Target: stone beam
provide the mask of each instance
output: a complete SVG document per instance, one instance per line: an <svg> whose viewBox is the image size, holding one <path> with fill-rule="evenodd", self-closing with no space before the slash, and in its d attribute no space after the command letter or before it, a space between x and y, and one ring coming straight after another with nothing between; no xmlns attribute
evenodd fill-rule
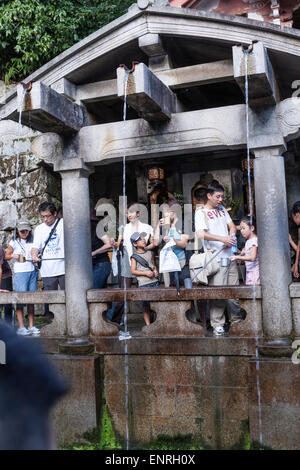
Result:
<svg viewBox="0 0 300 470"><path fill-rule="evenodd" d="M133 159L149 158L194 153L208 150L244 148L246 144L246 109L245 104L225 107L173 114L172 119L156 128L146 121L141 119L99 125L82 128L79 134L79 153L85 162L97 165L101 162L109 163L115 160L122 159L124 151L128 159ZM260 113L250 110L250 148L260 148L266 146L284 145L284 140L273 107Z"/></svg>
<svg viewBox="0 0 300 470"><path fill-rule="evenodd" d="M138 41L140 49L149 57L149 61L148 65L149 69L155 73L159 71L171 69L172 67L171 61L167 52L164 48L160 35L155 33L147 33L139 38L139 41Z"/></svg>
<svg viewBox="0 0 300 470"><path fill-rule="evenodd" d="M93 102L110 100L118 97L117 79L111 79L113 80L101 81L77 86L76 93L76 100L85 103Z"/></svg>
<svg viewBox="0 0 300 470"><path fill-rule="evenodd" d="M63 78L51 85L51 89L55 90L58 93L74 101L76 100L76 85L71 82L65 78Z"/></svg>
<svg viewBox="0 0 300 470"><path fill-rule="evenodd" d="M223 60L219 61L196 65L158 72L156 74L159 79L166 85L172 89L184 88L204 85L214 83L231 81L234 79L233 68L233 62L230 60Z"/></svg>
<svg viewBox="0 0 300 470"><path fill-rule="evenodd" d="M127 102L137 113L141 117L148 121L166 121L171 118L171 114L176 111L176 97L171 90L156 77L145 64L140 63L135 66L135 70L129 75L125 92L126 71L122 66L117 69L118 96L124 99L124 94L126 93Z"/></svg>
<svg viewBox="0 0 300 470"><path fill-rule="evenodd" d="M231 81L234 79L233 68L233 64L231 60L222 60L205 64L201 64L180 68L161 71L155 73L157 78L172 90L183 88L198 86L214 83ZM117 80L113 80L102 81L76 86L76 96L72 95L72 98L84 103L103 101L117 98L118 95ZM56 86L62 89L62 83Z"/></svg>
<svg viewBox="0 0 300 470"><path fill-rule="evenodd" d="M60 134L68 134L77 132L84 126L91 124L91 120L87 112L84 107L72 102L71 100L40 82L33 83L32 90L26 93L22 108L22 123L42 132L51 131ZM18 88L18 97L20 104L23 91L21 84Z"/></svg>
<svg viewBox="0 0 300 470"><path fill-rule="evenodd" d="M253 107L258 106L275 105L279 100L279 92L272 65L269 58L266 50L262 42L256 42L249 48L251 51L247 56L242 45L237 46L233 46L233 61L234 77L245 96L245 82L246 70L247 68L249 97L249 105Z"/></svg>

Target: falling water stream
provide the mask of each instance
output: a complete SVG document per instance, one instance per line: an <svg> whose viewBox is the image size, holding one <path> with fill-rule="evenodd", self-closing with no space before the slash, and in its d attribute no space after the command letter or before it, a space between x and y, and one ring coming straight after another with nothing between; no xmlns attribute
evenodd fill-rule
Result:
<svg viewBox="0 0 300 470"><path fill-rule="evenodd" d="M15 196L14 200L15 210L14 233L13 238L16 239L17 224L18 218L18 203L17 205L19 194L19 176L20 158L21 148L20 143L22 131L22 115L23 105L27 89L26 91L25 87L22 91L22 94L20 98L19 109L18 129L17 136L18 146L16 158L16 167L15 190ZM15 323L15 318L16 302L13 303L12 314L11 324L13 328Z"/></svg>
<svg viewBox="0 0 300 470"><path fill-rule="evenodd" d="M257 389L258 411L259 438L260 450L264 449L263 448L262 421L261 398L260 379L259 372L260 368L259 359L258 336L258 316L256 300L256 288L253 284L253 300L254 320L255 342L256 368L256 385ZM249 50L244 50L245 68L245 87L246 109L246 129L247 151L247 171L248 181L249 201L250 221L250 225L252 225L253 217L253 208L251 186L251 170L250 166L251 162L250 158L249 127L249 95L248 72L248 68Z"/></svg>
<svg viewBox="0 0 300 470"><path fill-rule="evenodd" d="M15 192L15 216L14 235L14 239L16 239L16 230L18 215L18 210L17 203L18 199L19 183L19 172L20 150L20 142L22 130L22 115L23 105L27 89L26 91L25 87L22 91L22 94L20 98L19 109L18 130L18 147L16 159L16 171Z"/></svg>
<svg viewBox="0 0 300 470"><path fill-rule="evenodd" d="M126 282L124 282L124 331L120 333L119 339L124 341L124 356L125 378L125 398L126 420L126 450L129 450L129 405L128 401L129 391L129 377L128 354L128 346L127 341L131 338L130 334L128 330L127 315L127 289ZM126 214L126 152L124 148L123 155L123 221L123 239L124 237L124 231L127 219ZM130 71L125 70L124 87L124 100L123 111L124 133L124 138L126 131L125 125L127 116L127 87Z"/></svg>

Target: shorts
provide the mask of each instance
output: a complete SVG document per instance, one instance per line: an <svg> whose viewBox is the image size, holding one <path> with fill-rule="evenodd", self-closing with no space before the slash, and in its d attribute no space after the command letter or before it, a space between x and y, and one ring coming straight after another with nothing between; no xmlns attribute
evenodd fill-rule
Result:
<svg viewBox="0 0 300 470"><path fill-rule="evenodd" d="M32 292L37 290L37 286L38 272L35 268L33 271L29 272L20 272L14 273L13 283L14 287L14 291L19 292ZM24 304L17 304L17 307L21 308L25 306Z"/></svg>
<svg viewBox="0 0 300 470"><path fill-rule="evenodd" d="M144 288L159 287L159 283L157 280L157 282L140 286L138 287ZM150 302L148 301L142 301L142 306L145 307L150 307Z"/></svg>

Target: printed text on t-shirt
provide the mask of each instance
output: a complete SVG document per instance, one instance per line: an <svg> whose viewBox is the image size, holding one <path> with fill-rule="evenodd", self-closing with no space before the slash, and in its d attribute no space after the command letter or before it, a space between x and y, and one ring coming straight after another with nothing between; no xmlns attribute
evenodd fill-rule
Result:
<svg viewBox="0 0 300 470"><path fill-rule="evenodd" d="M214 218L223 217L225 216L225 213L223 209L217 209L215 210L207 211L207 216L212 220L214 220Z"/></svg>

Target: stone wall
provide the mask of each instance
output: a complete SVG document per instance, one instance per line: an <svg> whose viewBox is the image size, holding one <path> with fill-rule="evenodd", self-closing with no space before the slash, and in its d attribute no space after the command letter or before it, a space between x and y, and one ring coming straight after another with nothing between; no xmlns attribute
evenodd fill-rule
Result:
<svg viewBox="0 0 300 470"><path fill-rule="evenodd" d="M135 355L128 357L129 363L129 429L131 446L142 446L156 439L158 435L177 436L192 435L198 438L204 448L220 449L243 448L247 441L248 399L248 357L202 356ZM104 389L107 404L116 434L122 442L126 420L125 393L124 356L108 356L104 360Z"/></svg>
<svg viewBox="0 0 300 470"><path fill-rule="evenodd" d="M59 206L61 203L61 190L60 179L58 175L54 174L50 167L35 156L30 150L31 142L38 133L23 125L19 131L18 123L11 121L0 121L0 243L6 246L12 235L15 224L16 218L20 217L28 219L35 227L40 221L37 209L39 204L46 200L51 200ZM19 154L19 169L17 209L15 205L16 189L16 176L17 158ZM0 98L8 89L0 81Z"/></svg>

